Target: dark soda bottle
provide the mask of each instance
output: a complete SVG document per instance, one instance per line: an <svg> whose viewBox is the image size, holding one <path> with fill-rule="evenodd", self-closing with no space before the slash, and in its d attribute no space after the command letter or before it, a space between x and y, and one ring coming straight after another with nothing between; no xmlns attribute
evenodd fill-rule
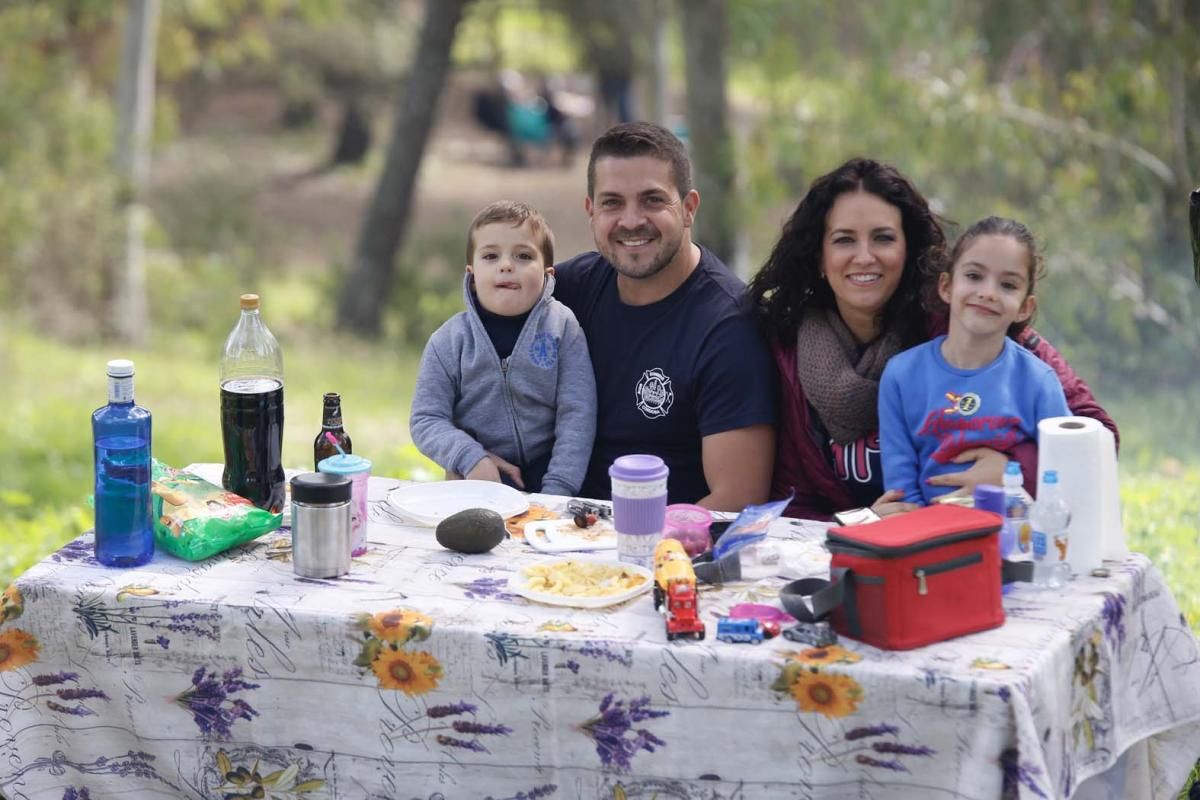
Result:
<svg viewBox="0 0 1200 800"><path fill-rule="evenodd" d="M133 392L134 365L131 361L120 359L107 362L109 401L107 405L96 410L92 416L94 455L95 557L105 566L130 567L146 564L154 553L154 537L151 486L151 435L152 421L150 412L134 403Z"/></svg>
<svg viewBox="0 0 1200 800"><path fill-rule="evenodd" d="M220 364L221 425L225 459L222 481L225 488L274 513L282 512L285 500L285 476L281 459L284 413L282 356L277 342L261 318L258 294L245 294L240 297L241 316L226 340Z"/></svg>
<svg viewBox="0 0 1200 800"><path fill-rule="evenodd" d="M314 441L314 470L317 470L321 460L339 454L336 448L328 439L326 434L331 433L345 453L352 453L352 444L351 439L344 429L340 401L340 393L325 393L324 400L322 422L322 429Z"/></svg>

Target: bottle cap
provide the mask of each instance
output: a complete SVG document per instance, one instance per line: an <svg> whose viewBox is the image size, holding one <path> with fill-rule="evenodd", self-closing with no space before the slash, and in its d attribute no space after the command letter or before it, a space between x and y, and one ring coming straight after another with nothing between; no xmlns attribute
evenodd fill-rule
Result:
<svg viewBox="0 0 1200 800"><path fill-rule="evenodd" d="M1009 460L1006 465L1005 472L1008 475L1020 475L1021 473L1020 463L1014 460Z"/></svg>
<svg viewBox="0 0 1200 800"><path fill-rule="evenodd" d="M348 478L337 475L318 473L305 473L294 477L290 480L292 501L300 503L321 504L347 502L351 499L352 485Z"/></svg>
<svg viewBox="0 0 1200 800"><path fill-rule="evenodd" d="M260 297L256 294L249 293L240 295L240 306L242 310L255 310L259 308L260 304Z"/></svg>
<svg viewBox="0 0 1200 800"><path fill-rule="evenodd" d="M119 378L124 378L134 376L134 364L131 360L125 359L115 359L107 362L106 370L108 377Z"/></svg>
<svg viewBox="0 0 1200 800"><path fill-rule="evenodd" d="M1057 484L1058 482L1057 470L1045 470L1043 478L1045 484Z"/></svg>

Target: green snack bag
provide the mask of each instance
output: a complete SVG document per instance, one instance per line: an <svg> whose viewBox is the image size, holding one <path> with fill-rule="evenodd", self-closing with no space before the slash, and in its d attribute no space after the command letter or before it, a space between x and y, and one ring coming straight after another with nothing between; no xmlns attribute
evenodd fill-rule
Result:
<svg viewBox="0 0 1200 800"><path fill-rule="evenodd" d="M155 540L158 547L182 559L196 561L204 559L251 540L280 527L283 516L256 507L244 498L188 472L175 469L153 459L152 466L152 489L155 519Z"/></svg>

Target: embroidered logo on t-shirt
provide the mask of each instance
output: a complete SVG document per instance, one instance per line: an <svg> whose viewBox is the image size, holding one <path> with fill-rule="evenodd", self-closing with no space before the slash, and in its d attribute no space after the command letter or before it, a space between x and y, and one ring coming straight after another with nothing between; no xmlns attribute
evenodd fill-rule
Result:
<svg viewBox="0 0 1200 800"><path fill-rule="evenodd" d="M653 419L664 417L668 414L673 404L674 398L670 378L665 375L661 369L655 368L643 372L642 376L637 385L635 392L637 407L646 418Z"/></svg>
<svg viewBox="0 0 1200 800"><path fill-rule="evenodd" d="M956 394L952 392L946 392L945 396L951 402L951 406L945 409L945 413L958 413L964 416L971 416L979 410L981 405L981 399L979 395L973 392L969 392L961 395Z"/></svg>
<svg viewBox="0 0 1200 800"><path fill-rule="evenodd" d="M529 357L533 364L539 368L548 369L554 367L557 361L559 343L550 333L543 331L534 337L529 348Z"/></svg>

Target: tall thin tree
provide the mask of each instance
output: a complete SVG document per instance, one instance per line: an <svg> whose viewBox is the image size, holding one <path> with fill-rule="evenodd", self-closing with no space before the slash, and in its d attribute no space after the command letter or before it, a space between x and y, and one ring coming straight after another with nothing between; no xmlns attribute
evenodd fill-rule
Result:
<svg viewBox="0 0 1200 800"><path fill-rule="evenodd" d="M694 183L701 196L702 205L697 224L697 238L726 263L737 266L738 203L736 193L736 168L734 144L729 125L726 95L726 61L727 13L725 0L681 0L679 5L684 46L686 87L685 100L688 132L695 177Z"/></svg>
<svg viewBox="0 0 1200 800"><path fill-rule="evenodd" d="M118 131L115 158L115 164L121 183L118 201L123 224L120 256L114 265L108 300L109 327L121 340L134 344L144 343L148 335L149 324L148 303L144 258L144 236L147 214L144 197L150 166L150 146L154 107L156 40L160 7L159 0L128 0L122 39L122 49L117 91Z"/></svg>
<svg viewBox="0 0 1200 800"><path fill-rule="evenodd" d="M457 27L470 0L426 0L424 22L415 56L397 102L391 141L388 148L385 165L363 223L350 269L341 287L337 310L337 324L340 329L366 337L377 337L382 331L383 312L392 287L395 256L404 239L410 215L415 183L450 64L452 47Z"/></svg>

